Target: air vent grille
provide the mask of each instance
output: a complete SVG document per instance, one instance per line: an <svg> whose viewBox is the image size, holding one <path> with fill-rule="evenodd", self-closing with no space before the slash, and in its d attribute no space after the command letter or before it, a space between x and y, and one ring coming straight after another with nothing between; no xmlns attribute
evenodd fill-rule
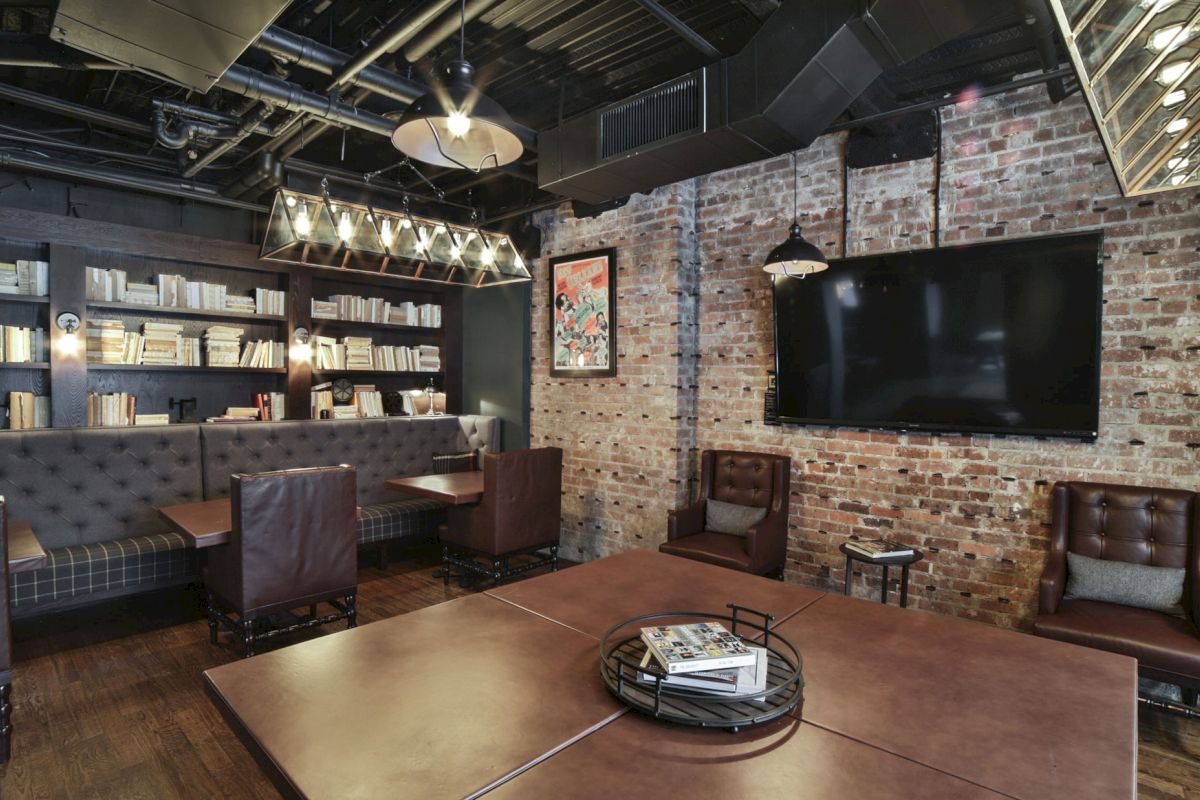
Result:
<svg viewBox="0 0 1200 800"><path fill-rule="evenodd" d="M703 71L698 71L664 84L603 111L600 115L600 158L606 159L682 134L698 132L703 129Z"/></svg>

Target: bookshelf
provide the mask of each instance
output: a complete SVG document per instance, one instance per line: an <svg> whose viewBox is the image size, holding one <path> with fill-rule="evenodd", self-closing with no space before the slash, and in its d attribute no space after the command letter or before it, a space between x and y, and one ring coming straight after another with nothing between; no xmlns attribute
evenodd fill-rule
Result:
<svg viewBox="0 0 1200 800"><path fill-rule="evenodd" d="M0 261L41 260L51 264L48 297L0 294L0 324L44 328L50 340L49 360L29 363L0 363L0 405L7 405L8 393L21 390L51 397L53 427L85 426L88 394L128 393L137 396L137 413L178 415L170 400L196 397L196 418L216 416L229 406L253 406L253 394L286 392L289 420L310 418L310 386L344 376L358 383L374 383L382 391L424 389L432 377L453 412L461 401L461 288L406 284L365 273L341 275L320 269L258 261L258 246L39 213L0 209ZM368 370L315 370L313 362L288 357L284 368L87 363L86 331L88 318L121 320L126 332L144 333L144 323L169 323L182 326L182 337L197 338L213 324L243 328L242 343L271 340L292 347L292 332L301 326L322 337L364 336L383 346L438 346L442 368L436 372ZM129 282L156 283L156 275L180 275L187 280L225 285L229 294L253 296L256 287L286 292L285 313L261 314L219 309L188 308L88 298L86 267L125 270ZM311 301L340 294L384 298L393 303L439 304L443 309L442 326L432 327L311 318ZM82 322L76 354L61 345L66 335L52 324L62 311L77 314Z"/></svg>

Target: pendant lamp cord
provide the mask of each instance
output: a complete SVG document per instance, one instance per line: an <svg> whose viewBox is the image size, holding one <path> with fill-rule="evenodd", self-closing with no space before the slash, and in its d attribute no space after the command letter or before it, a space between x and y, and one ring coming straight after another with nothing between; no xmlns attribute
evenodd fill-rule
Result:
<svg viewBox="0 0 1200 800"><path fill-rule="evenodd" d="M792 154L793 168L793 191L794 206L793 223L794 225L798 224L798 188L797 165L796 155L794 151Z"/></svg>
<svg viewBox="0 0 1200 800"><path fill-rule="evenodd" d="M460 7L460 61L465 61L465 10L466 0L462 0Z"/></svg>

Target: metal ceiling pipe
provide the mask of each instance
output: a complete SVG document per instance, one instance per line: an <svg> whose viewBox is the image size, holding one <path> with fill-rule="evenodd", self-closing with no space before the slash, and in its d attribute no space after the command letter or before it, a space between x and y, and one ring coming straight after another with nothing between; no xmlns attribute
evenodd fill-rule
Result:
<svg viewBox="0 0 1200 800"><path fill-rule="evenodd" d="M709 59L714 60L720 59L722 54L707 40L673 14L665 9L655 0L636 0L636 2L666 25L695 49Z"/></svg>
<svg viewBox="0 0 1200 800"><path fill-rule="evenodd" d="M234 63L215 84L221 88L263 101L287 110L302 111L332 123L354 127L390 138L396 124L381 116L334 99L328 96L307 90L295 84Z"/></svg>
<svg viewBox="0 0 1200 800"><path fill-rule="evenodd" d="M368 67L385 54L396 50L408 42L416 35L426 28L433 19L457 4L455 0L430 0L411 15L395 20L386 27L357 55L342 67L334 79L331 88L345 86Z"/></svg>
<svg viewBox="0 0 1200 800"><path fill-rule="evenodd" d="M463 14L456 8L443 14L432 26L425 30L404 48L404 57L408 62L415 63L460 30L460 18ZM496 4L497 0L467 0L465 11L466 23L474 20Z"/></svg>
<svg viewBox="0 0 1200 800"><path fill-rule="evenodd" d="M269 53L278 58L327 75L332 75L349 64L352 59L343 52L308 38L275 26L267 29L252 46ZM351 84L408 104L428 91L428 87L418 81L410 80L378 66L369 65L340 85Z"/></svg>
<svg viewBox="0 0 1200 800"><path fill-rule="evenodd" d="M183 177L191 177L209 165L236 146L250 135L274 113L275 108L269 104L263 103L257 111L247 113L238 127L234 135L212 148L201 157L185 167L182 173Z"/></svg>
<svg viewBox="0 0 1200 800"><path fill-rule="evenodd" d="M1047 73L1059 67L1057 47L1055 36L1056 27L1049 10L1044 0L1025 0L1024 7L1028 25L1032 28L1032 32L1043 69ZM1053 103L1060 103L1067 95L1065 83L1061 77L1046 82L1049 97Z"/></svg>
<svg viewBox="0 0 1200 800"><path fill-rule="evenodd" d="M126 173L102 167L84 165L50 159L45 159L23 153L0 152L0 168L9 168L82 180L129 189L262 213L269 211L266 206L235 200L221 196L216 188L206 184Z"/></svg>
<svg viewBox="0 0 1200 800"><path fill-rule="evenodd" d="M202 107L163 98L153 98L152 103L154 108L187 118L189 122L194 119L220 126L232 126L239 127L245 122L241 116L228 114ZM252 132L268 136L274 135L274 130L260 121L255 126Z"/></svg>
<svg viewBox="0 0 1200 800"><path fill-rule="evenodd" d="M231 197L237 198L249 193L259 185L270 179L273 171L277 168L278 163L272 153L263 153L256 161L255 168L223 187L222 192Z"/></svg>
<svg viewBox="0 0 1200 800"><path fill-rule="evenodd" d="M22 88L0 83L0 99L86 121L107 127L148 136L153 133L150 125L76 103L45 95Z"/></svg>

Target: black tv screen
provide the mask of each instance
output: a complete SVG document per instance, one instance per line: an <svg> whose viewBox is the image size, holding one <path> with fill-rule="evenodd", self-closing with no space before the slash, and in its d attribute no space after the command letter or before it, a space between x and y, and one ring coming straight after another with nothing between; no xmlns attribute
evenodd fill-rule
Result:
<svg viewBox="0 0 1200 800"><path fill-rule="evenodd" d="M782 422L914 430L998 433L1095 438L1098 430L1102 272L1102 238L1099 232L852 258L830 262L829 270L804 278L776 277L774 285L777 397L777 415Z"/></svg>

